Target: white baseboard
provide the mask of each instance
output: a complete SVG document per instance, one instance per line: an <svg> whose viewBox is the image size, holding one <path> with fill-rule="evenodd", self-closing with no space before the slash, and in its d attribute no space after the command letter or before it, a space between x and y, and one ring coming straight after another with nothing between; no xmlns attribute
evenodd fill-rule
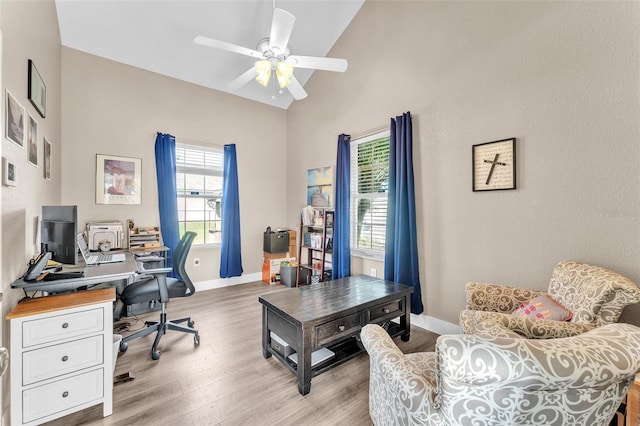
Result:
<svg viewBox="0 0 640 426"><path fill-rule="evenodd" d="M214 279L216 280L201 281L194 283L195 289L196 287L196 292L201 291L208 290L242 284L259 281L263 280L262 279L262 273L251 273L253 274L248 274L237 277Z"/></svg>
<svg viewBox="0 0 640 426"><path fill-rule="evenodd" d="M411 324L433 332L441 335L450 334L461 334L461 331L459 325L453 324L430 316L424 315L419 315L411 314Z"/></svg>

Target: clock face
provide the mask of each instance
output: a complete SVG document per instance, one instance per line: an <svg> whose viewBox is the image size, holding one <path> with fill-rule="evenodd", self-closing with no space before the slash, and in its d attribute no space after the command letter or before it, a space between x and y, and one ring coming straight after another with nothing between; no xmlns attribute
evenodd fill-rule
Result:
<svg viewBox="0 0 640 426"><path fill-rule="evenodd" d="M515 173L515 138L481 144L473 145L473 191L499 190L516 188Z"/></svg>

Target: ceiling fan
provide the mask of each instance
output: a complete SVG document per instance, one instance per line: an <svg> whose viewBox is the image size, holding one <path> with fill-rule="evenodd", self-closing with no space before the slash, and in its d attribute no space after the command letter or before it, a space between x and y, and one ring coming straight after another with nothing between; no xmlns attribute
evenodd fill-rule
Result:
<svg viewBox="0 0 640 426"><path fill-rule="evenodd" d="M237 90L255 78L259 83L266 87L269 82L272 72L275 71L280 89L288 88L295 100L303 99L308 95L293 74L294 67L300 68L340 72L346 71L348 63L345 59L292 55L287 45L296 19L290 12L274 7L270 36L259 41L256 50L202 36L196 36L193 40L196 44L220 49L249 56L257 59L254 66L234 80L226 87L231 91Z"/></svg>

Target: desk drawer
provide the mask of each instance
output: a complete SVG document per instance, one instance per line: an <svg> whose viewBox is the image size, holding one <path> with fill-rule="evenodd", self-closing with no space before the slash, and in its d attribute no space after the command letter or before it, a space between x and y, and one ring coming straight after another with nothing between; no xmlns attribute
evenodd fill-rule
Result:
<svg viewBox="0 0 640 426"><path fill-rule="evenodd" d="M34 345L52 342L65 339L102 331L104 327L103 321L104 313L103 307L74 313L59 315L53 315L49 317L37 320L27 321L23 322L23 347L26 348Z"/></svg>
<svg viewBox="0 0 640 426"><path fill-rule="evenodd" d="M103 397L103 381L104 373L102 368L45 385L23 391L23 423L39 419Z"/></svg>
<svg viewBox="0 0 640 426"><path fill-rule="evenodd" d="M103 345L104 339L102 335L92 337L43 348L23 353L23 385L28 385L43 380L102 364L104 352Z"/></svg>
<svg viewBox="0 0 640 426"><path fill-rule="evenodd" d="M392 319L397 317L403 314L403 308L402 299L397 300L380 305L374 307L368 310L370 322L377 322Z"/></svg>
<svg viewBox="0 0 640 426"><path fill-rule="evenodd" d="M338 340L343 337L351 335L358 332L361 328L361 313L358 312L324 324L320 325L316 327L316 347L320 347Z"/></svg>

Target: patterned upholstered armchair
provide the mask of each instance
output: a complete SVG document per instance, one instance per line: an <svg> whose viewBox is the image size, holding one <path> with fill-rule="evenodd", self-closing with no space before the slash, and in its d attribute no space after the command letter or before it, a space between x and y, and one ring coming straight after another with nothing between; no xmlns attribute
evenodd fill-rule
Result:
<svg viewBox="0 0 640 426"><path fill-rule="evenodd" d="M375 426L398 425L472 425L476 426L501 425L608 425L640 369L640 328L629 324L618 323L600 327L576 336L550 340L526 339L492 320L485 320L481 329L492 336L472 335L445 335L438 338L434 353L403 354L384 329L376 325L367 325L362 329L361 338L370 358L369 411Z"/></svg>
<svg viewBox="0 0 640 426"><path fill-rule="evenodd" d="M640 289L626 277L604 268L574 261L565 261L557 264L553 271L549 287L546 292L493 284L472 282L466 284L466 309L460 314L460 325L463 333L473 334L479 321L490 319L500 322L505 327L527 338L551 338L566 337L582 333L597 327L616 322L625 306L640 302ZM572 318L568 321L513 316L512 312L527 301L544 294L548 295L573 314Z"/></svg>

